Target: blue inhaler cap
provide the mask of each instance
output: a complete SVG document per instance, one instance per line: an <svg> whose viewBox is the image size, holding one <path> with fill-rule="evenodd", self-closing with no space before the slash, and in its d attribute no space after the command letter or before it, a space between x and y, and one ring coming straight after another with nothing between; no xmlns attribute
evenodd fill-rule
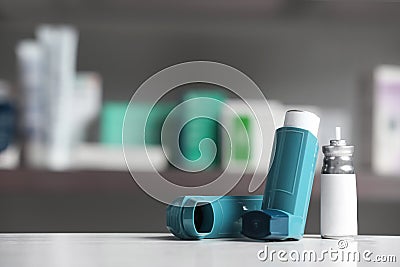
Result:
<svg viewBox="0 0 400 267"><path fill-rule="evenodd" d="M187 234L183 226L183 215L184 203L186 202L187 198L188 197L180 197L176 199L167 207L167 209L166 224L169 231L179 238L184 239L193 239L192 237Z"/></svg>

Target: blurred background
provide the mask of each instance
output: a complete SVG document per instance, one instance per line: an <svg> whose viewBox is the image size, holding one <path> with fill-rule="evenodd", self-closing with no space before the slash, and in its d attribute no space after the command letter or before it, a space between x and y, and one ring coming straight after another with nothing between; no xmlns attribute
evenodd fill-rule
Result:
<svg viewBox="0 0 400 267"><path fill-rule="evenodd" d="M327 144L334 134L334 126L341 126L344 138L357 147L355 157L359 202L359 234L400 234L398 226L400 202L400 26L400 1L318 1L260 0L240 1L217 0L213 1L57 0L0 0L0 119L2 150L0 157L0 232L165 232L165 206L145 194L133 181L127 169L122 152L122 125L127 105L133 93L150 76L171 65L194 60L208 60L227 64L247 74L260 88L270 103L279 127L286 109L303 108L321 115L320 144ZM167 161L160 148L160 128L168 112L183 99L199 96L207 96L229 102L243 113L241 117L244 124L253 119L241 103L219 87L203 84L194 84L179 89L161 101L150 118L150 135L145 137L159 171L172 181L187 185L203 184L219 175L224 166L224 148L210 168L203 172L190 174L174 169ZM211 137L223 144L216 125L200 122L184 131L186 144L203 137ZM319 233L319 169L317 169L306 229L306 233ZM250 166L240 183L232 190L231 194L246 194L252 170ZM128 149L139 158L143 155L133 127ZM235 157L237 165L250 158L245 149ZM131 116L133 125L144 123L139 112ZM140 170L142 177L153 177L144 163ZM194 137L195 127L204 127L209 130ZM196 156L189 145L184 146L184 154ZM212 107L216 117L224 114L220 107ZM238 136L238 151L242 145ZM257 147L256 137L251 146Z"/></svg>

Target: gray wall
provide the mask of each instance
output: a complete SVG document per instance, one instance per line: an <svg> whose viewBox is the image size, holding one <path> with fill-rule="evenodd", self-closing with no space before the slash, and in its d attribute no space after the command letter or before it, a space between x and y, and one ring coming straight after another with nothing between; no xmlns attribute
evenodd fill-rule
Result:
<svg viewBox="0 0 400 267"><path fill-rule="evenodd" d="M0 0L0 77L16 82L16 69L14 47L19 39L33 37L34 27L40 23L70 23L76 25L80 32L78 70L93 70L101 73L104 80L104 100L128 100L136 88L152 74L170 65L191 60L208 60L222 62L241 70L253 79L264 92L267 98L280 100L288 104L316 105L325 108L341 109L354 120L359 96L363 90L360 86L360 79L378 64L400 64L400 4L374 1L230 1L226 0L210 1L194 1L190 4L183 0L172 3L165 1L80 1L60 0L56 1L36 0L26 1ZM106 202L101 194L75 196L74 191L60 196L50 194L8 194L1 197L2 209L8 212L9 218L2 226L5 231L87 231L91 229L102 231L156 231L165 230L161 223L163 207L155 201L141 197L143 210L128 213L137 197L130 194L115 194ZM377 201L365 199L360 204L360 232L365 233L400 233L392 223L400 219L390 211L399 210L399 201ZM312 200L308 232L318 232L318 201ZM356 141L360 135L355 124L351 139ZM89 214L100 220L98 227L90 228L96 221ZM142 217L136 217L147 210L154 212ZM387 227L381 228L382 218L386 218ZM99 203L104 209L93 209L95 203ZM37 211L41 216L33 216L32 210ZM57 210L55 218L50 210Z"/></svg>
<svg viewBox="0 0 400 267"><path fill-rule="evenodd" d="M302 1L296 4L290 1L271 1L276 4L250 3L244 7L235 2L223 1L215 8L206 4L169 6L160 2L148 2L103 1L76 1L74 5L65 0L53 3L36 0L18 5L11 1L2 0L0 6L3 16L0 23L0 77L16 81L14 46L20 38L33 37L34 27L40 23L70 23L76 25L80 32L78 66L79 70L94 70L103 74L105 90L104 99L109 100L128 100L136 88L149 76L166 67L177 63L194 60L210 60L229 64L250 76L264 92L268 99L277 99L289 104L301 104L344 109L351 117L355 112L361 77L379 64L400 64L400 37L399 33L400 19L397 15L400 10L400 3L347 3L331 1L327 3ZM356 140L356 135L349 139Z"/></svg>

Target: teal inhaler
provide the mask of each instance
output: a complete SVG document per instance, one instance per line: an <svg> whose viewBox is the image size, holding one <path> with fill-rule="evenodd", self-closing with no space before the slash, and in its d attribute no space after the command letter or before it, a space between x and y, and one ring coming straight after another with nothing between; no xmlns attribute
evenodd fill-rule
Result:
<svg viewBox="0 0 400 267"><path fill-rule="evenodd" d="M270 169L267 176L266 186L263 199L262 210L251 211L247 212L243 215L242 229L242 234L250 238L262 240L284 240L293 239L298 240L302 238L304 232L312 188L316 164L318 148L318 143L317 136L319 125L319 117L312 113L303 111L291 110L286 113L284 126L276 130L274 144L274 150L272 153Z"/></svg>
<svg viewBox="0 0 400 267"><path fill-rule="evenodd" d="M261 210L263 196L258 195L254 196L188 196L180 197L173 201L167 208L167 227L170 232L180 239L193 239L216 238L227 238L240 237L241 229L241 217L246 211L257 210Z"/></svg>

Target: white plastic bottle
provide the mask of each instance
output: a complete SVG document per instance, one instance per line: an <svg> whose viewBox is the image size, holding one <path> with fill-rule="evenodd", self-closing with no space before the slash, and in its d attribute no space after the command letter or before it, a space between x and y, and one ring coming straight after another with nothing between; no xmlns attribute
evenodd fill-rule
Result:
<svg viewBox="0 0 400 267"><path fill-rule="evenodd" d="M354 146L347 145L346 141L341 139L341 132L340 127L336 127L336 139L330 141L330 145L323 146L322 150L324 154L324 158L321 176L321 236L324 238L339 238L356 236L358 234L357 203L356 177L353 164L353 160Z"/></svg>

